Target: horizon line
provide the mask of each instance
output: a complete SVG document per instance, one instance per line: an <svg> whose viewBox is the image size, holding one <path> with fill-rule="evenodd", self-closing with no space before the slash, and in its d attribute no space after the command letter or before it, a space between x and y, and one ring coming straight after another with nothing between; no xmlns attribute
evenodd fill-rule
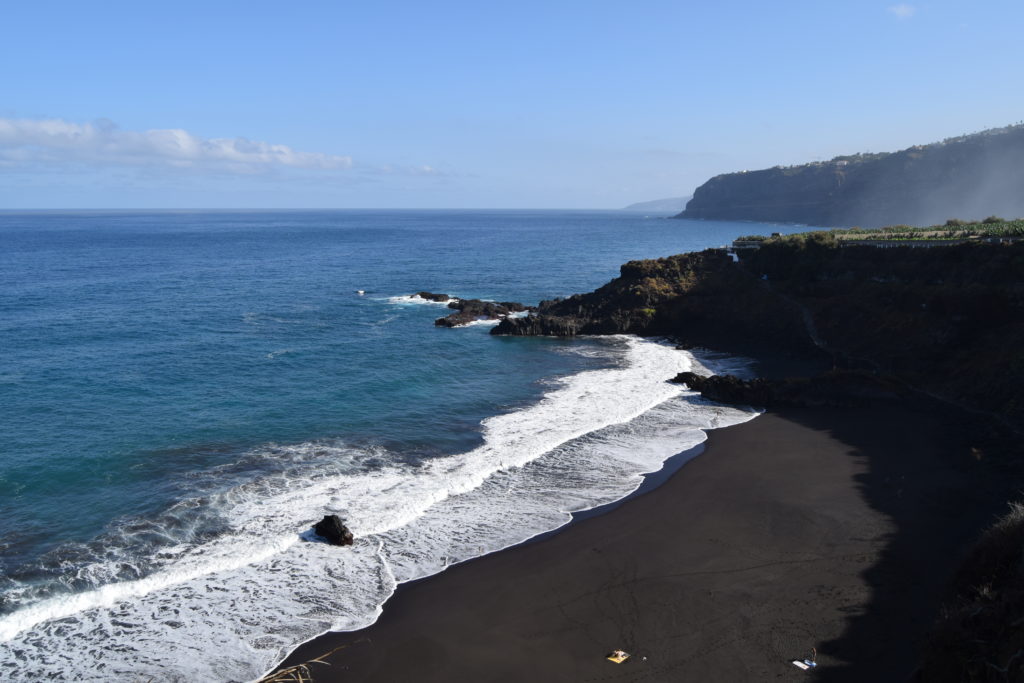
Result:
<svg viewBox="0 0 1024 683"><path fill-rule="evenodd" d="M302 211L626 211L626 207L262 207L258 208L246 207L104 207L93 208L73 207L46 208L32 207L18 207L16 208L0 208L0 213L35 212L115 212L138 211L171 212L190 212L199 211L216 212ZM635 210L628 210L632 213L642 213Z"/></svg>

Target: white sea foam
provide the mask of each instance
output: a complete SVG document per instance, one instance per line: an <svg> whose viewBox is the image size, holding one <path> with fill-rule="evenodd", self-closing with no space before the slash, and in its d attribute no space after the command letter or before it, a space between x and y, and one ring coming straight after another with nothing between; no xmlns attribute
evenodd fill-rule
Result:
<svg viewBox="0 0 1024 683"><path fill-rule="evenodd" d="M454 326L455 327L488 326L495 326L501 322L501 318L492 318L480 317L474 320ZM528 312L524 311L522 312L515 312L503 317L518 318L527 316Z"/></svg>
<svg viewBox="0 0 1024 683"><path fill-rule="evenodd" d="M749 419L754 413L713 405L665 380L693 366L692 356L663 345L624 337L625 361L621 367L586 371L561 379L535 404L482 422L483 444L468 452L410 465L380 456L382 467L361 467L351 448L321 444L276 447L254 457L280 457L296 463L280 475L240 485L204 498L231 530L213 539L169 549L160 568L141 580L117 582L71 595L52 597L0 618L0 678L7 680L68 679L241 680L258 677L296 644L326 630L349 630L371 624L398 583L433 574L454 563L506 547L567 523L571 513L618 499L637 489L644 473L659 469L666 458L704 440L704 430ZM358 541L347 549L300 541L298 535L327 511L344 516ZM321 462L336 455L340 466L327 470L300 466L314 454Z"/></svg>
<svg viewBox="0 0 1024 683"><path fill-rule="evenodd" d="M435 301L423 298L415 294L413 295L404 295L388 297L387 301L392 304L405 304L432 305L446 307L453 301L458 301L458 298L453 297L445 301Z"/></svg>
<svg viewBox="0 0 1024 683"><path fill-rule="evenodd" d="M497 325L501 321L498 319L481 318L454 326L457 327L487 326L493 326Z"/></svg>

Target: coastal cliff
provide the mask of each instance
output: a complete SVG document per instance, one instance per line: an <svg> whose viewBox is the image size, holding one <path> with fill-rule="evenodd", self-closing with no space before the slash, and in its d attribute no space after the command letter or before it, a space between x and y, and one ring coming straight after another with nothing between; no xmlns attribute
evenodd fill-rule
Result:
<svg viewBox="0 0 1024 683"><path fill-rule="evenodd" d="M991 213L1010 216L1024 216L1024 125L1015 125L888 153L843 155L828 161L719 175L701 185L678 218L748 220L767 222L788 222L821 226L854 226L873 227L894 223L926 225L954 218L979 219Z"/></svg>
<svg viewBox="0 0 1024 683"><path fill-rule="evenodd" d="M537 312L527 317L504 320L491 334L526 336L534 335L571 336L583 334L616 334L627 333L650 336L674 336L690 344L742 350L762 345L807 351L813 347L799 323L799 312L758 284L746 269L735 267L723 250L708 250L703 252L677 255L659 259L628 262L621 267L620 276L593 292L540 303Z"/></svg>
<svg viewBox="0 0 1024 683"><path fill-rule="evenodd" d="M817 232L770 239L735 263L723 249L624 264L618 277L593 292L541 303L536 313L524 318L504 320L491 334L561 336L626 333L674 338L686 345L707 346L740 353L764 349L781 350L794 355L819 354L837 366L882 373L941 399L997 415L1006 421L1024 425L1024 315L1024 244L966 243L952 246L879 248L870 246L843 246L829 233Z"/></svg>

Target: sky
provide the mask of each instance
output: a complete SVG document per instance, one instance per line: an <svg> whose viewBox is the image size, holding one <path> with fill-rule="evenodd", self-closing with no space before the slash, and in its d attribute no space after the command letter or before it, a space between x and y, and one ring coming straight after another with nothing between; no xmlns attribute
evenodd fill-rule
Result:
<svg viewBox="0 0 1024 683"><path fill-rule="evenodd" d="M0 208L618 208L634 202L689 194L716 173L808 162L848 153L891 151L1024 120L1024 55L1018 47L1024 7L1018 0L875 2L869 0L565 1L467 2L443 0L261 2L35 2L6 3L0 18Z"/></svg>

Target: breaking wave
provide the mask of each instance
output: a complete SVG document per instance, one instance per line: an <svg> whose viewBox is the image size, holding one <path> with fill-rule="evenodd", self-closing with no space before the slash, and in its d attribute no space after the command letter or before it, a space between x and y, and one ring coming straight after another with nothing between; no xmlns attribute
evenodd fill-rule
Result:
<svg viewBox="0 0 1024 683"><path fill-rule="evenodd" d="M327 630L353 630L373 623L397 584L437 573L452 564L505 548L566 524L573 513L623 498L641 485L643 474L660 469L666 459L704 441L705 430L749 420L756 413L712 404L665 380L696 365L692 355L655 342L619 336L609 352L620 355L618 366L581 372L554 381L549 391L533 404L481 422L482 444L467 452L419 460L381 448L358 447L338 441L266 446L248 452L236 462L195 477L192 493L152 522L120 529L74 556L53 558L49 581L25 581L9 590L0 623L0 673L5 680L153 678L157 680L248 680L263 674L296 645ZM301 539L299 535L328 512L341 515L357 537L355 545L344 549Z"/></svg>

